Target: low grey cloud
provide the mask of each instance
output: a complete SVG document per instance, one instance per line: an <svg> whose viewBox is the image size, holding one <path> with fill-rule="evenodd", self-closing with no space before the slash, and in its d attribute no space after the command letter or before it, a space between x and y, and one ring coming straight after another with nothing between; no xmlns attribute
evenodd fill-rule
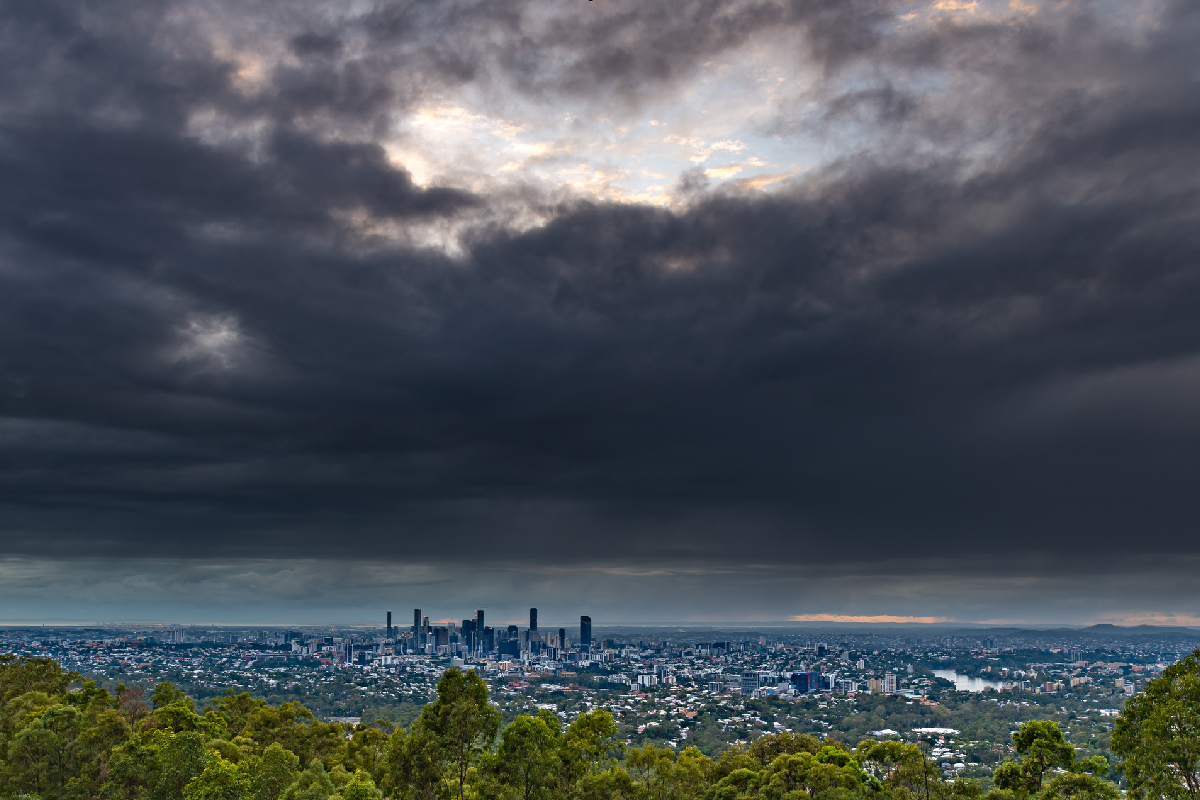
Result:
<svg viewBox="0 0 1200 800"><path fill-rule="evenodd" d="M1187 3L1155 3L1137 18L1100 4L1041 6L1027 15L985 5L967 19L925 7L846 3L599 3L595 13L540 4L398 3L340 17L320 5L124 7L120 15L66 2L8 4L0 34L0 551L49 574L80 557L186 565L287 562L407 564L414 569L592 570L733 568L702 580L744 597L819 570L878 570L893 599L910 595L899 576L927 551L940 559L923 580L982 579L1002 555L1010 586L1050 565L1059 575L1116 574L1131 545L1149 558L1192 558L1197 450L1195 355L1200 348L1200 232L1197 10ZM755 123L787 143L838 142L831 156L767 191L685 170L677 204L659 208L521 181L492 189L416 179L393 147L418 100L453 86L506 109L583 99L631 116L655 97L685 94L697 69L725 53L792 42L809 83ZM1132 566L1119 585L1143 609L1158 574L1151 561ZM618 581L606 572L593 593L651 597L653 580ZM81 583L114 597L133 591L98 579ZM671 577L682 598L709 591ZM251 580L238 597L279 591ZM516 585L489 578L500 595Z"/></svg>

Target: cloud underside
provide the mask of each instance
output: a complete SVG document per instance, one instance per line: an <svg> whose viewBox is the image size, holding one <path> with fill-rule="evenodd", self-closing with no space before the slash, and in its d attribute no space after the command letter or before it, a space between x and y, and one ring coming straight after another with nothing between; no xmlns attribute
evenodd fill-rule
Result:
<svg viewBox="0 0 1200 800"><path fill-rule="evenodd" d="M381 3L366 14L332 20L313 5L127 7L101 16L86 3L7 3L0 50L0 552L30 558L307 558L465 564L518 560L535 566L887 564L934 554L985 575L992 554L1039 568L1118 563L1130 549L1149 556L1194 555L1200 434L1199 10L1193 3L1152 3L1130 18L1103 4L980 6L967 15L873 3L592 3L582 12L536 3ZM497 118L548 117L563 103L631 125L682 99L707 62L778 46L805 83L747 124L783 145L827 154L787 179L713 185L696 169L678 174L671 207L617 201L520 177L482 184L448 174L420 183L395 155L413 109L429 98L468 97ZM826 609L838 619L886 619L867 609ZM895 620L946 616L912 607Z"/></svg>

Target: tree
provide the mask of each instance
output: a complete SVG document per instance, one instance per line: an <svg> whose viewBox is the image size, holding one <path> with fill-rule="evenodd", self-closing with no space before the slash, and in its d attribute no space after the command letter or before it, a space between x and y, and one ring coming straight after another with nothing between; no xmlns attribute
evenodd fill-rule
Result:
<svg viewBox="0 0 1200 800"><path fill-rule="evenodd" d="M385 794L391 797L396 797L402 794L405 783L405 766L407 742L407 732L402 726L398 726L389 737L383 759L384 763L383 769L384 773L381 787Z"/></svg>
<svg viewBox="0 0 1200 800"><path fill-rule="evenodd" d="M446 758L436 735L423 724L419 717L403 741L403 751L398 759L398 769L393 780L397 793L401 786L407 787L416 800L441 800L449 794L444 779Z"/></svg>
<svg viewBox="0 0 1200 800"><path fill-rule="evenodd" d="M1175 800L1200 798L1200 648L1164 670L1160 677L1147 682L1143 693L1129 699L1114 728L1111 749L1125 760L1121 765L1131 796L1143 798L1166 798Z"/></svg>
<svg viewBox="0 0 1200 800"><path fill-rule="evenodd" d="M200 733L191 731L174 734L166 734L164 742L159 749L158 782L150 796L152 800L179 800L190 781L205 770L208 759L205 752L204 742Z"/></svg>
<svg viewBox="0 0 1200 800"><path fill-rule="evenodd" d="M146 795L148 791L157 785L159 778L160 761L158 744L153 740L154 736L161 737L161 732L135 736L111 751L105 782L100 793L101 800L138 800Z"/></svg>
<svg viewBox="0 0 1200 800"><path fill-rule="evenodd" d="M597 709L578 716L562 737L559 747L558 762L558 775L559 793L564 795L582 778L598 771L611 755L624 753L625 743L616 740L619 728L607 710Z"/></svg>
<svg viewBox="0 0 1200 800"><path fill-rule="evenodd" d="M1021 763L1009 762L1000 766L993 774L993 781L997 788L1017 791L1022 790L1035 792L1041 789L1044 776L1047 771L1060 766L1068 770L1075 766L1075 749L1065 738L1057 723L1049 720L1034 720L1025 723L1013 735L1015 749L1022 758Z"/></svg>
<svg viewBox="0 0 1200 800"><path fill-rule="evenodd" d="M71 683L82 678L77 672L63 673L59 664L52 659L48 658L4 654L0 656L0 705L28 692L39 691L51 696L64 694Z"/></svg>
<svg viewBox="0 0 1200 800"><path fill-rule="evenodd" d="M284 800L327 800L336 793L336 789L326 773L322 764L318 761L313 763L310 767L299 775L296 780L286 791L283 796Z"/></svg>
<svg viewBox="0 0 1200 800"><path fill-rule="evenodd" d="M1096 776L1082 773L1065 773L1051 779L1039 795L1040 800L1119 800L1121 794L1115 785Z"/></svg>
<svg viewBox="0 0 1200 800"><path fill-rule="evenodd" d="M382 794L377 788L371 777L366 771L359 769L341 791L342 800L380 800Z"/></svg>
<svg viewBox="0 0 1200 800"><path fill-rule="evenodd" d="M536 716L520 715L502 732L498 752L485 758L485 772L495 779L500 787L508 790L522 800L532 800L549 797L561 770L559 751L562 738L557 717L543 708Z"/></svg>
<svg viewBox="0 0 1200 800"><path fill-rule="evenodd" d="M469 769L492 743L498 733L501 717L499 710L488 703L487 686L476 672L450 668L442 675L437 687L437 699L423 708L417 723L434 736L441 752L455 774L459 798L464 797L466 780Z"/></svg>
<svg viewBox="0 0 1200 800"><path fill-rule="evenodd" d="M269 746L261 756L253 756L247 759L244 768L251 781L249 796L250 800L278 800L295 778L299 763L299 758L276 743Z"/></svg>
<svg viewBox="0 0 1200 800"><path fill-rule="evenodd" d="M249 777L235 764L228 761L213 752L210 756L203 772L188 783L182 794L183 800L246 800L250 792L251 784Z"/></svg>
<svg viewBox="0 0 1200 800"><path fill-rule="evenodd" d="M917 745L893 741L878 742L868 740L859 744L856 752L861 763L876 776L884 775L883 784L889 788L902 790L921 800L927 800L941 789L940 770Z"/></svg>
<svg viewBox="0 0 1200 800"><path fill-rule="evenodd" d="M231 738L241 734L254 714L269 706L265 701L253 698L247 693L234 694L232 690L227 690L225 695L215 701L212 707L213 712L223 720Z"/></svg>
<svg viewBox="0 0 1200 800"><path fill-rule="evenodd" d="M156 710L175 703L182 703L194 711L195 705L191 698L176 688L172 682L162 682L156 686L152 696L151 705Z"/></svg>
<svg viewBox="0 0 1200 800"><path fill-rule="evenodd" d="M363 769L370 775L373 781L381 782L385 779L387 756L390 739L381 729L370 727L361 727L352 734L351 739L345 742L335 758L336 763L340 763L347 771Z"/></svg>

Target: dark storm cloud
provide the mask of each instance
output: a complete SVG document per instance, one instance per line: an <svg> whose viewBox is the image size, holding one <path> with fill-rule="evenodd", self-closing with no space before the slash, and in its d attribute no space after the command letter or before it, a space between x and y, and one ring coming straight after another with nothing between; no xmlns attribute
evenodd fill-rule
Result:
<svg viewBox="0 0 1200 800"><path fill-rule="evenodd" d="M704 62L765 35L783 34L801 38L807 57L831 68L876 45L880 28L893 20L897 3L836 0L725 2L718 0L687 0L676 3L608 3L590 8L588 16L547 12L554 7L538 3L410 2L386 3L362 18L361 25L380 43L408 45L409 57L448 80L481 79L497 83L510 83L533 95L578 95L632 105L689 75Z"/></svg>
<svg viewBox="0 0 1200 800"><path fill-rule="evenodd" d="M445 559L756 561L883 560L924 537L954 537L965 554L1034 551L1052 559L1119 548L1132 532L1147 552L1193 553L1200 335L1200 203L1195 176L1200 162L1200 13L1190 4L1164 5L1144 31L1100 6L1046 12L1023 21L905 27L870 4L645 4L609 7L578 29L532 4L393 4L336 25L264 10L262 23L287 58L250 82L215 48L181 35L167 11L101 18L84 3L6 5L0 121L0 546L9 553L394 557ZM636 105L643 92L670 92L701 60L762 35L793 32L828 79L818 113L781 108L777 131L812 131L817 124L883 124L889 136L772 194L698 190L686 210L536 199L546 224L520 232L495 223L519 198L416 185L376 141L379 125L428 83L501 82L535 97L577 93ZM406 243L409 225L465 224L461 256ZM883 74L927 70L925 81L837 81L860 66ZM225 22L236 38L245 9Z"/></svg>

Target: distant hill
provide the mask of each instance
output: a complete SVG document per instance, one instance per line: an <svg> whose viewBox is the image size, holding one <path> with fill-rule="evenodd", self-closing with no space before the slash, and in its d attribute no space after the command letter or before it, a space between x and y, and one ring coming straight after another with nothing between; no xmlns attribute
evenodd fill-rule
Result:
<svg viewBox="0 0 1200 800"><path fill-rule="evenodd" d="M1127 626L1119 626L1105 623L1093 625L1082 629L1083 631L1114 635L1148 635L1170 633L1196 633L1197 629L1177 626L1157 626L1149 625Z"/></svg>

